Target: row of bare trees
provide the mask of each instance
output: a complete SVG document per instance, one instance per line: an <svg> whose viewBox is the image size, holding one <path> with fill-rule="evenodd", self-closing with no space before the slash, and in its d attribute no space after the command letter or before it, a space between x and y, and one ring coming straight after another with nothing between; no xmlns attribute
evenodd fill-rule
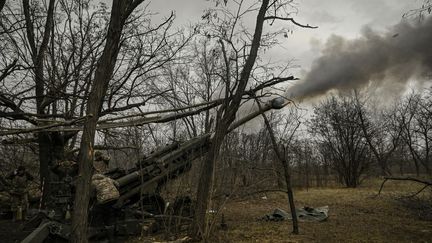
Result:
<svg viewBox="0 0 432 243"><path fill-rule="evenodd" d="M382 106L364 92L352 92L351 94L332 96L314 105L312 116L308 118L299 110L295 109L285 114L274 114L268 116L273 128L280 139L279 144L288 158L294 186L306 187L327 185L337 183L350 187L356 187L367 177L379 175L386 176L397 174L410 174L430 176L430 167L432 163L430 158L431 148L430 149L432 130L430 89L411 93L388 105ZM243 188L248 188L249 192L278 189L285 188L281 172L282 168L273 162L277 160L271 149L270 139L263 125L257 125L258 130L252 133L247 129L243 132L232 134L227 138L228 143L224 145L221 158L224 162L222 172L226 181L222 183L234 184ZM231 187L224 188L231 191ZM299 123L299 128L294 130ZM294 132L293 136L289 135Z"/></svg>
<svg viewBox="0 0 432 243"><path fill-rule="evenodd" d="M308 124L310 134L314 136L319 150L319 154L322 161L331 161L331 166L346 186L355 187L360 183L362 176L367 172L386 176L391 175L399 166L399 172L404 173L404 168L412 168L408 172L418 175L424 173L430 176L431 172L430 167L432 162L430 156L431 150L430 146L432 130L431 111L431 101L430 90L426 89L411 93L389 105L385 106L380 105L377 100L355 91L348 95L331 97L325 100L315 107L312 118Z"/></svg>
<svg viewBox="0 0 432 243"><path fill-rule="evenodd" d="M355 187L360 183L362 176L373 169L383 176L391 175L398 166L400 172L404 173L403 167L416 169L407 172L419 174L423 173L430 175L431 160L430 156L431 150L430 146L432 130L431 111L431 99L429 90L423 90L419 92L413 92L392 104L384 107L377 103L377 99L373 99L364 94L354 91L348 95L331 97L325 100L315 107L313 115L308 125L310 133L315 137L322 161L331 161L331 166L346 186Z"/></svg>

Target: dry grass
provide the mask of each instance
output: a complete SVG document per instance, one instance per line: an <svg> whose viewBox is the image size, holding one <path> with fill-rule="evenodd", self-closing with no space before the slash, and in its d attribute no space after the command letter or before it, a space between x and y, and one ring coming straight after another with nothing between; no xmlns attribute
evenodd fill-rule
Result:
<svg viewBox="0 0 432 243"><path fill-rule="evenodd" d="M320 223L300 222L300 235L291 234L291 222L264 222L257 219L277 208L288 209L287 201L283 193L274 193L269 195L267 200L255 199L239 202L228 203L225 210L225 217L229 227L228 231L218 231L212 241L218 242L432 242L432 222L420 220L411 210L404 207L395 198L399 196L414 192L422 186L407 182L387 182L381 196L374 198L379 188L379 180L367 181L359 188L354 189L342 188L330 188L295 191L296 206L321 206L328 205L330 209L328 220Z"/></svg>
<svg viewBox="0 0 432 243"><path fill-rule="evenodd" d="M270 213L276 208L288 209L286 195L282 193L269 193L266 200L259 198L263 195L241 201L227 203L223 211L228 230L216 230L209 242L314 242L432 242L432 222L419 219L418 211L414 211L407 208L395 198L415 192L422 187L416 183L388 181L379 197L375 197L380 185L381 181L377 179L366 181L360 188L352 189L339 187L325 188L316 188L307 190L299 190L295 191L296 206L309 206L314 207L328 205L330 209L328 219L323 222L300 222L300 235L290 234L292 225L289 221L275 222L269 222L258 220L264 215ZM160 235L151 237L145 237L132 242L151 242L165 237ZM431 191L429 190L425 195L430 195ZM432 204L429 197L429 206ZM220 223L220 218L215 222Z"/></svg>

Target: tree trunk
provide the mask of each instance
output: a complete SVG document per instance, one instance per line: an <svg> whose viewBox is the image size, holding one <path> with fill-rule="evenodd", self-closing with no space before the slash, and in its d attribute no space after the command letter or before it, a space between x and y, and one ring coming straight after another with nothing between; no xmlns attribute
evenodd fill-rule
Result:
<svg viewBox="0 0 432 243"><path fill-rule="evenodd" d="M60 133L56 132L42 132L38 134L39 155L40 167L40 179L42 188L42 207L50 207L54 205L49 204L54 202L51 197L52 193L51 188L51 182L57 179L53 173L52 174L51 168L56 161L60 161L64 159L64 149L66 144L66 140L65 136Z"/></svg>
<svg viewBox="0 0 432 243"><path fill-rule="evenodd" d="M48 133L43 132L38 134L39 159L40 178L41 186L43 185L42 192L42 206L45 207L47 202L49 202L50 196L51 174L49 168L50 164L52 164L51 144L50 139Z"/></svg>
<svg viewBox="0 0 432 243"><path fill-rule="evenodd" d="M270 136L273 147L273 149L277 157L282 164L284 169L284 173L286 185L287 193L289 204L290 209L293 222L293 228L292 232L295 234L299 234L298 220L297 217L295 205L294 201L294 197L292 189L290 172L289 171L288 161L286 159L286 153L284 153L280 150L273 131L269 122L265 114L263 112L262 116ZM259 101L257 100L258 105L261 110L261 107ZM297 126L296 130L299 127ZM294 131L292 135L294 134L295 130Z"/></svg>
<svg viewBox="0 0 432 243"><path fill-rule="evenodd" d="M210 201L213 184L215 163L224 137L224 133L216 133L217 137L216 136L213 138L211 146L204 161L200 175L198 187L197 192L197 202L195 210L195 221L193 230L194 235L198 238L206 239L207 233L207 222L206 215L207 211Z"/></svg>
<svg viewBox="0 0 432 243"><path fill-rule="evenodd" d="M265 20L265 16L269 2L269 0L263 0L257 16L256 24L253 38L249 55L242 70L236 91L231 100L230 103L223 104L219 111L219 114L223 114L222 118L216 121L217 122L214 136L211 142L212 143L203 165L202 172L200 176L197 194L197 203L195 211L195 216L194 223L192 228L194 237L201 238L207 233L206 214L212 191L215 162L219 153L221 145L230 125L234 120L241 101L242 96L246 87L256 59L261 40L263 24Z"/></svg>
<svg viewBox="0 0 432 243"><path fill-rule="evenodd" d="M90 118L85 122L81 142L78 163L79 171L76 186L76 191L74 205L74 211L72 221L72 229L71 242L87 242L88 214L90 195L90 186L93 169L92 165L93 161L94 148L94 140L96 128L105 95L113 72L120 47L121 35L125 21L133 9L129 9L130 5L135 5L129 1L113 0L110 21L107 34L106 43L102 55L99 60L95 73L94 79L91 88L87 105L86 113Z"/></svg>
<svg viewBox="0 0 432 243"><path fill-rule="evenodd" d="M29 0L23 0L23 10L25 18L27 40L30 47L32 60L34 67L34 76L37 114L45 114L44 104L43 106L45 85L44 72L44 61L46 50L47 52L51 32L53 25L53 20L55 4L55 0L50 0L49 2L46 20L41 44L37 50L37 44L35 40L34 25L33 19L31 15L31 10ZM54 151L52 149L54 145L49 133L38 133L39 160L41 185L44 184L42 200L44 204L49 200L51 176L50 174L49 167L52 163Z"/></svg>
<svg viewBox="0 0 432 243"><path fill-rule="evenodd" d="M414 164L415 166L416 176L418 177L420 174L420 167L418 161L415 159L413 159Z"/></svg>
<svg viewBox="0 0 432 243"><path fill-rule="evenodd" d="M290 209L293 222L293 227L292 232L295 234L299 234L298 220L297 218L295 205L294 201L294 197L292 189L290 172L289 171L288 163L286 160L282 160L281 163L282 163L284 168L284 172L286 184L287 192L289 204Z"/></svg>

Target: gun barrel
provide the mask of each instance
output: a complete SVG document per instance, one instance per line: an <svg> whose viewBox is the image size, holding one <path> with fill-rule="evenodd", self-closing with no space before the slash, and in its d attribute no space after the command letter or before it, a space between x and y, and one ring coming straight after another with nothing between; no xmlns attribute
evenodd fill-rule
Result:
<svg viewBox="0 0 432 243"><path fill-rule="evenodd" d="M154 153L149 157L142 160L140 164L145 166L117 179L116 180L120 187L120 188L132 185L132 188L129 188L123 192L118 202L120 205L128 198L140 193L141 189L165 180L168 177L186 172L190 167L190 163L195 159L201 157L207 153L211 142L212 133L208 133L188 141L182 144L171 145ZM276 98L262 105L260 110L255 111L231 124L228 130L230 132L263 113L272 109L281 109L289 103L282 98ZM142 181L141 176L145 179Z"/></svg>
<svg viewBox="0 0 432 243"><path fill-rule="evenodd" d="M261 109L257 110L256 111L251 113L235 122L231 124L230 128L228 129L229 133L238 127L244 124L258 116L265 112L266 112L272 109L280 109L287 105L289 102L284 99L285 98L279 97L274 99L273 99L261 106Z"/></svg>

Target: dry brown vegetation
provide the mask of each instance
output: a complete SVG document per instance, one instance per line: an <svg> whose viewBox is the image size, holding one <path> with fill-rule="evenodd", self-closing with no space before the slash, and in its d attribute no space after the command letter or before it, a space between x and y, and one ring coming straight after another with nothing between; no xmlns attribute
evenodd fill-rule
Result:
<svg viewBox="0 0 432 243"><path fill-rule="evenodd" d="M264 215L271 212L276 208L288 209L286 197L284 193L267 193L267 200L261 199L262 195L258 195L254 198L228 202L223 212L228 226L228 230L217 229L210 242L432 242L432 221L425 220L421 211L408 208L399 198L414 192L423 186L408 182L389 182L385 186L381 195L376 197L381 180L373 179L365 182L357 189L338 187L316 188L305 190L295 190L296 206L309 206L314 207L328 205L330 209L329 217L326 221L318 223L314 222L300 222L300 235L294 235L290 233L292 228L290 222L269 222L258 220ZM157 237L144 237L139 242L153 242ZM429 195L429 210L432 206L429 193L419 196L426 200ZM216 219L218 225L221 219Z"/></svg>
<svg viewBox="0 0 432 243"><path fill-rule="evenodd" d="M328 220L320 223L300 223L300 235L290 235L291 225L287 222L270 222L260 221L256 219L278 207L286 209L287 205L284 195L276 193L268 195L268 200L255 199L228 204L225 213L229 229L219 240L227 242L432 242L432 222L420 219L418 212L404 207L396 198L416 190L420 185L403 182L392 182L385 186L383 195L375 198L379 185L379 180L367 181L362 187L354 189L336 187L319 189L302 190L295 193L297 206L319 206L328 205L330 208Z"/></svg>

